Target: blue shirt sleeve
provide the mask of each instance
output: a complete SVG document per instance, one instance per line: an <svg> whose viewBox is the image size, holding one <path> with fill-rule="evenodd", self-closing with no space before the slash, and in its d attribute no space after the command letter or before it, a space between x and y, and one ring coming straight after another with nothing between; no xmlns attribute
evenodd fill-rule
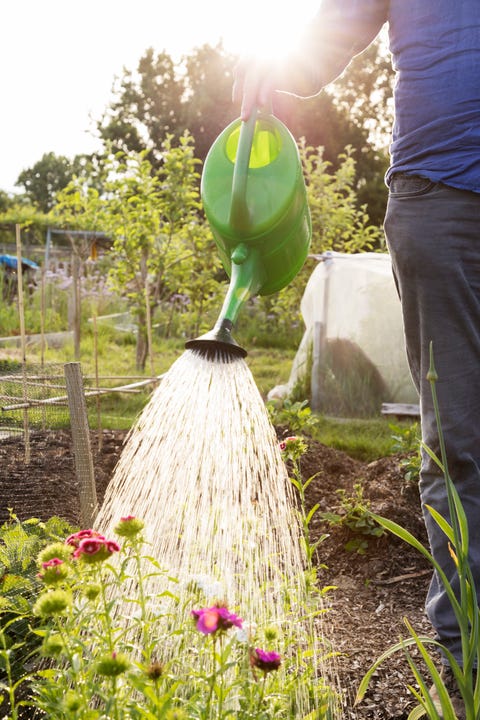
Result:
<svg viewBox="0 0 480 720"><path fill-rule="evenodd" d="M309 64L311 69L310 81L316 92L337 78L347 66L354 56L360 53L370 45L388 19L389 7L389 0L323 0L318 11L311 24L303 44L303 53L310 58Z"/></svg>

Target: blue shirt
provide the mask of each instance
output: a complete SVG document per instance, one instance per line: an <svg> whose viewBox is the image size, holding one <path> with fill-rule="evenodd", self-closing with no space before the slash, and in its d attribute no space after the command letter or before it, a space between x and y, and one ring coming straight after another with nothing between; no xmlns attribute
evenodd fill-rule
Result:
<svg viewBox="0 0 480 720"><path fill-rule="evenodd" d="M353 55L364 49L378 33L384 23L389 22L389 39L396 79L394 92L395 116L390 150L391 165L387 173L387 183L392 173L400 171L418 175L459 188L480 192L480 0L366 0L324 0L310 34L311 42L316 41L314 50L317 81L323 85L342 71ZM322 40L328 49L322 48Z"/></svg>

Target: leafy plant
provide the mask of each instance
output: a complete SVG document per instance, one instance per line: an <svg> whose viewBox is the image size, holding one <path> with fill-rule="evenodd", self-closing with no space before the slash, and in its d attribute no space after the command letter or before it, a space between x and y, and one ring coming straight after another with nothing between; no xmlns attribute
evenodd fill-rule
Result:
<svg viewBox="0 0 480 720"><path fill-rule="evenodd" d="M340 500L337 512L326 511L321 513L322 518L328 525L346 528L353 537L346 543L345 548L350 551L354 551L360 554L364 554L368 546L368 538L377 538L385 534L385 529L375 519L370 510L370 502L364 498L363 485L359 482L353 486L353 494L349 496L344 488L337 490Z"/></svg>
<svg viewBox="0 0 480 720"><path fill-rule="evenodd" d="M267 408L269 412L273 425L286 426L292 433L299 433L311 430L317 423L317 419L312 413L307 400L300 402L293 402L286 398L279 408L274 402L267 403Z"/></svg>
<svg viewBox="0 0 480 720"><path fill-rule="evenodd" d="M40 550L53 540L58 539L71 531L71 526L61 518L52 517L46 523L34 518L21 523L16 516L12 513L8 522L0 526L0 708L3 700L2 690L6 691L7 701L11 718L15 720L18 716L19 709L25 704L25 700L17 701L17 695L23 691L23 685L31 678L31 673L25 664L29 657L39 646L39 640L31 630L35 625L31 602L40 585L37 576L36 556Z"/></svg>
<svg viewBox="0 0 480 720"><path fill-rule="evenodd" d="M315 474L304 481L301 473L300 460L307 448L306 442L300 437L291 436L280 442L280 449L285 460L290 462L292 466L292 471L290 479L297 492L299 503L298 517L299 517L303 533L301 538L306 558L307 568L310 573L315 573L313 562L314 555L318 547L325 539L327 535L322 535L314 542L311 541L310 525L314 516L320 507L318 503L309 509L306 502L306 491L316 476Z"/></svg>
<svg viewBox="0 0 480 720"><path fill-rule="evenodd" d="M393 431L392 438L394 442L392 449L395 452L408 455L400 460L400 466L404 472L404 478L409 483L414 483L418 482L421 468L421 440L419 427L418 423L414 423L406 427L402 427L397 425L390 425L391 430Z"/></svg>
<svg viewBox="0 0 480 720"><path fill-rule="evenodd" d="M39 555L37 561L43 589L33 602L33 611L40 623L33 631L42 643L41 655L49 660L47 666L39 667L31 682L35 705L50 717L80 720L154 718L180 718L200 720L223 720L234 717L240 720L301 717L328 718L336 698L312 661L312 648L299 619L293 624L290 616L270 627L258 628L252 623L246 623L217 596L222 589L214 579L193 579L187 585L170 576L149 554L143 536L143 523L131 515L121 519L115 529L122 546L93 530L82 530L69 536L65 542L48 545ZM158 578L158 593L146 592L145 578L154 576ZM319 611L312 607L302 610L313 622Z"/></svg>

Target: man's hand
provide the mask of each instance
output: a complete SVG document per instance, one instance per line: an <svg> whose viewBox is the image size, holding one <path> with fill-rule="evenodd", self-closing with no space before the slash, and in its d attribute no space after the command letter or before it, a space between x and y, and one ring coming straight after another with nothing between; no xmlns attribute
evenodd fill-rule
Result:
<svg viewBox="0 0 480 720"><path fill-rule="evenodd" d="M275 70L274 63L250 58L243 58L237 65L234 72L234 82L232 92L232 99L234 103L240 103L241 107L240 116L242 120L247 121L255 107L270 107L272 95L276 88L277 74Z"/></svg>

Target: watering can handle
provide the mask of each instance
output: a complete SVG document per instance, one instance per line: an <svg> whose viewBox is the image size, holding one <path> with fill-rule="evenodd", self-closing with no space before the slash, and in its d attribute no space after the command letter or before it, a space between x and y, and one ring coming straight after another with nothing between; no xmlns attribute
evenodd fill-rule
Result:
<svg viewBox="0 0 480 720"><path fill-rule="evenodd" d="M231 201L229 221L233 231L241 233L247 231L250 223L249 213L246 201L246 190L251 151L252 147L257 117L257 109L252 107L252 111L247 121L242 121L239 139L233 172Z"/></svg>

